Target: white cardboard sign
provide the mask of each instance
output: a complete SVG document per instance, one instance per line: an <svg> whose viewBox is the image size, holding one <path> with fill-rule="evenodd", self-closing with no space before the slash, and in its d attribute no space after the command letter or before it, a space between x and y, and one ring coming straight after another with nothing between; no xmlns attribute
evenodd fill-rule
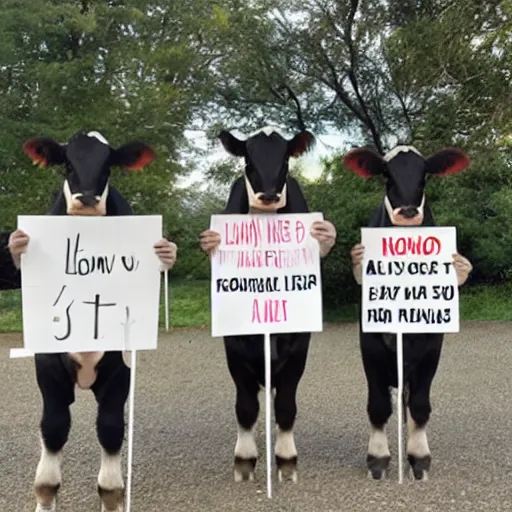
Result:
<svg viewBox="0 0 512 512"><path fill-rule="evenodd" d="M324 219L321 213L303 214L212 215L210 229L221 234L221 242L211 259L212 278L211 283L212 337L272 333L317 332L322 330L322 303L319 243L310 234L311 223Z"/></svg>
<svg viewBox="0 0 512 512"><path fill-rule="evenodd" d="M18 216L18 227L29 235L30 241L21 263L24 349L33 353L45 353L132 350L149 350L157 348L160 288L160 262L152 246L162 237L162 216L81 217L76 216ZM130 334L129 342L126 344L126 327L128 323Z"/></svg>
<svg viewBox="0 0 512 512"><path fill-rule="evenodd" d="M365 249L362 277L362 332L415 333L440 332L438 333L459 332L459 298L456 274L453 265L453 255L456 251L456 229L452 227L434 227L404 228L395 227L391 228L361 228L361 242Z"/></svg>

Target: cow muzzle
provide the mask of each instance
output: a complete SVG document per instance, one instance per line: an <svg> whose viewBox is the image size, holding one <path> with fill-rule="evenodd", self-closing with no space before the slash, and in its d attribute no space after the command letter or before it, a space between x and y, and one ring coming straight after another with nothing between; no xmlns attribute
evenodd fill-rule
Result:
<svg viewBox="0 0 512 512"><path fill-rule="evenodd" d="M403 207L399 209L399 214L407 219L411 219L418 215L419 215L419 211L417 207Z"/></svg>
<svg viewBox="0 0 512 512"><path fill-rule="evenodd" d="M274 212L286 206L286 183L283 188L283 189L280 193L275 191L275 189L264 192L259 192L255 193L249 180L245 177L246 186L248 197L249 206L251 208L265 212Z"/></svg>
<svg viewBox="0 0 512 512"><path fill-rule="evenodd" d="M424 196L420 206L410 206L410 205L393 208L389 200L386 195L385 200L385 206L392 224L396 226L421 226L423 222L424 216L423 209L424 211Z"/></svg>
<svg viewBox="0 0 512 512"><path fill-rule="evenodd" d="M106 215L106 200L108 192L108 184L106 187L102 195L96 195L92 192L88 191L72 194L67 181L64 183L64 191L67 207L67 215L86 216L102 216Z"/></svg>

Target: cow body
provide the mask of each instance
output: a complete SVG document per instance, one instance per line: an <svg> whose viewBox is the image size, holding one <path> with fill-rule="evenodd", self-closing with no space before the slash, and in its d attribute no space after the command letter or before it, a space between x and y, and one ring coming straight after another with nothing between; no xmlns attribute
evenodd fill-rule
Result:
<svg viewBox="0 0 512 512"><path fill-rule="evenodd" d="M42 447L41 456L36 472L34 487L38 504L36 511L56 510L56 496L61 483L60 455L69 435L71 424L70 406L75 401L75 387L92 390L98 405L96 423L97 436L101 447L101 465L98 477L98 489L103 511L123 512L124 488L121 465L121 449L124 437L124 407L129 393L130 379L130 370L124 361L122 351L107 352L35 354L36 380L42 396L43 410L40 426ZM131 207L117 190L109 185L109 165L142 165L150 159L151 149L136 142L114 151L100 134L93 132L88 134L78 133L65 146L46 139L35 139L25 144L25 150L37 163L50 164L64 164L67 169L66 179L56 200L49 211L49 215L104 215L109 216L132 215Z"/></svg>
<svg viewBox="0 0 512 512"><path fill-rule="evenodd" d="M460 150L443 150L425 161L413 147L398 147L383 158L369 150L363 149L352 150L345 158L345 163L351 170L365 177L381 174L387 178L386 195L368 225L373 228L436 226L424 192L426 174L450 174L464 169L470 162ZM417 480L426 479L431 463L431 455L427 440L426 427L431 412L430 391L439 363L444 335L440 333L403 333L404 389L404 403L407 416L408 437L407 442L407 456L413 478ZM371 426L371 431L367 455L367 464L370 477L380 480L386 476L391 458L385 429L392 412L391 389L398 387L396 335L388 333L362 333L360 317L360 346L364 370L367 380L368 396L367 411Z"/></svg>
<svg viewBox="0 0 512 512"><path fill-rule="evenodd" d="M229 336L224 338L224 343L228 368L236 387L236 414L238 425L238 438L235 450L235 480L251 479L256 465L258 454L253 434L253 429L259 413L258 393L265 385L264 340L263 335L250 335L246 336ZM299 382L305 369L311 333L291 333L271 335L271 386L275 393L274 404L276 421L278 428L275 450L275 457L280 478L289 477L296 480L297 453L293 436L293 427L297 411L296 394ZM286 206L276 213L308 213L308 207L299 185L293 178L288 177L286 181ZM238 214L249 213L248 196L244 179L240 178L234 183L224 214Z"/></svg>
<svg viewBox="0 0 512 512"><path fill-rule="evenodd" d="M257 214L308 213L308 206L298 182L288 175L288 160L290 156L299 156L313 144L314 138L309 132L303 131L288 141L272 130L264 130L242 142L227 132L221 133L220 138L226 150L233 155L245 158L245 174L233 182L224 214ZM236 402L235 409L238 428L238 434L234 456L234 481L253 480L258 453L254 435L254 428L259 412L258 392L266 385L265 376L264 339L263 335L225 336L224 343L228 368L236 388ZM284 478L296 481L297 452L294 440L293 429L297 411L296 394L299 382L305 369L311 333L271 334L271 387L275 392L274 403L277 432L275 447L275 457L280 481Z"/></svg>

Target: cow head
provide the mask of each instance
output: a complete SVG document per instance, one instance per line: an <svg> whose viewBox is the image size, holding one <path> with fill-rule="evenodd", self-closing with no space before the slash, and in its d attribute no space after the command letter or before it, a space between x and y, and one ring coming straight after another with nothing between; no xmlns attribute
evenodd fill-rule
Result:
<svg viewBox="0 0 512 512"><path fill-rule="evenodd" d="M386 179L386 188L385 205L392 224L399 226L417 226L422 225L424 216L426 174L434 174L439 176L453 174L464 170L470 163L468 156L461 150L454 148L443 149L428 158L423 158L415 148L408 146L398 146L382 157L373 150L366 148L359 148L351 150L344 158L344 164L355 173L366 178L377 175L383 175Z"/></svg>
<svg viewBox="0 0 512 512"><path fill-rule="evenodd" d="M314 136L309 131L302 131L289 140L285 139L274 129L269 128L262 130L251 136L247 140L241 141L227 131L223 131L218 135L227 152L235 156L245 158L245 180L249 203L249 207L268 212L276 211L286 206L286 180L288 172L289 157L298 157L311 148L315 141Z"/></svg>
<svg viewBox="0 0 512 512"><path fill-rule="evenodd" d="M101 134L97 132L77 132L67 143L61 144L49 138L35 138L28 141L24 144L23 150L32 160L34 164L43 167L54 165L64 165L66 176L64 184L64 194L66 201L68 215L105 215L111 166L121 166L127 169L140 171L156 157L153 150L142 142L132 142L116 149L112 148Z"/></svg>

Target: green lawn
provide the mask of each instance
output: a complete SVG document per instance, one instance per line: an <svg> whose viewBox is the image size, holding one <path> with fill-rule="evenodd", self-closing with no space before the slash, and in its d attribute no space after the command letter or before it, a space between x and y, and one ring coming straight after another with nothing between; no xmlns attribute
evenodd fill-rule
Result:
<svg viewBox="0 0 512 512"><path fill-rule="evenodd" d="M169 293L170 313L170 326L175 328L182 327L208 327L210 323L210 290L208 281L171 281ZM476 286L461 289L461 320L512 320L512 284L496 286ZM21 313L21 295L19 291L0 292L0 332L21 332L22 328ZM355 305L348 305L336 311L325 311L324 318L326 322L352 322L357 320L357 309ZM165 322L163 292L162 294L160 323L163 328Z"/></svg>

